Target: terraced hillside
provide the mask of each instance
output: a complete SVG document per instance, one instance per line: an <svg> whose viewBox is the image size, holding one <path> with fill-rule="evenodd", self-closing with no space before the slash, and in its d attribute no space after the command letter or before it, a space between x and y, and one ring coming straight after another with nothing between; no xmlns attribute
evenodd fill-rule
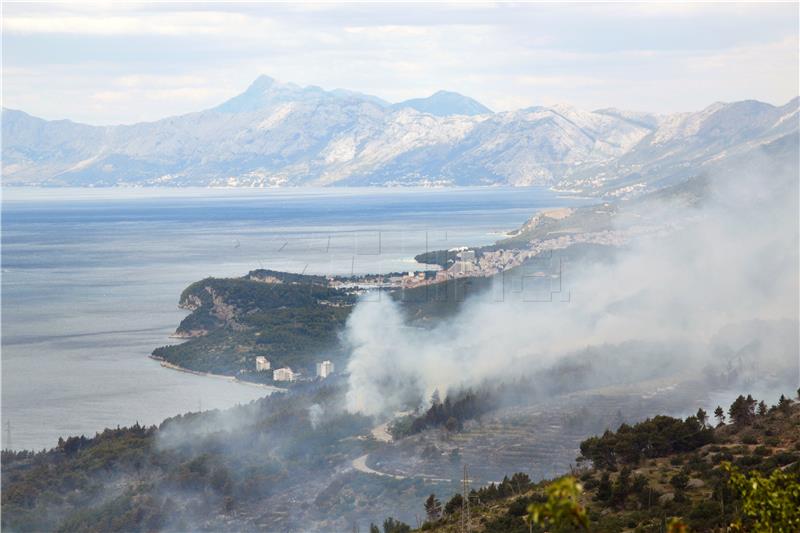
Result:
<svg viewBox="0 0 800 533"><path fill-rule="evenodd" d="M672 521L682 524L683 531L721 531L734 524L738 531L797 531L800 526L800 401L783 397L772 407L743 395L728 410L725 422L713 427L710 417L703 410L685 420L659 417L586 441L581 447L584 460L597 456L597 443L601 442L618 451L623 451L625 439L638 436L651 441L661 432L663 447L645 448L634 456L617 455L612 463L592 462L571 472L579 481L579 495L571 509L585 512L590 532L662 532ZM552 520L546 528L524 521L529 505L547 502L547 493L554 481L532 483L521 474L497 484L470 491L470 518L462 520L461 495L456 495L452 500L442 499L444 512L432 517L419 529L443 533L453 533L467 530L476 533L524 533L532 531L576 531L585 529L569 527L561 528ZM758 486L770 487L759 494ZM682 428L702 428L697 431Z"/></svg>
<svg viewBox="0 0 800 533"><path fill-rule="evenodd" d="M438 481L450 480L457 488L465 464L469 466L470 476L476 484L500 480L509 472L523 472L537 480L555 476L574 468L580 442L588 436L615 427L626 421L640 420L662 412L676 413L690 411L705 400L690 381L672 388L668 381L656 380L631 386L597 389L558 396L531 406L511 406L494 411L466 424L462 431L451 431L446 428L430 429L375 450L366 457L365 464L369 469L400 478L407 477Z"/></svg>

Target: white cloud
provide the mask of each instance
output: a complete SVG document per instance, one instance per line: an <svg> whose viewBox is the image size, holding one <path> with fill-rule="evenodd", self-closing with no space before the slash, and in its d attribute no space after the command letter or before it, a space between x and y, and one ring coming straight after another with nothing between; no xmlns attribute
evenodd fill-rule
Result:
<svg viewBox="0 0 800 533"><path fill-rule="evenodd" d="M427 95L439 89L457 90L499 111L564 100L584 108L614 107L656 111L695 110L715 100L754 98L777 103L797 94L797 29L790 19L797 6L670 6L593 4L589 6L416 4L413 8L395 5L327 4L323 5L233 4L220 7L203 4L100 4L9 4L4 7L3 103L48 118L70 118L99 124L150 120L211 107L241 91L259 74L330 89L339 87L373 94L392 101Z"/></svg>
<svg viewBox="0 0 800 533"><path fill-rule="evenodd" d="M516 81L523 85L551 87L566 87L573 88L591 85L601 85L608 82L600 78L575 75L557 76L559 75L549 76L524 75L516 77Z"/></svg>
<svg viewBox="0 0 800 533"><path fill-rule="evenodd" d="M11 15L3 18L3 28L5 32L25 34L66 34L89 35L133 35L154 34L180 36L197 34L206 35L220 35L229 33L232 28L249 22L249 18L241 14L221 12L191 12L189 13L169 13L119 16L115 15L103 15L19 16Z"/></svg>
<svg viewBox="0 0 800 533"><path fill-rule="evenodd" d="M114 78L113 83L118 86L127 88L142 87L184 87L188 85L201 86L206 86L213 82L205 77L194 75L160 75L138 74L129 74Z"/></svg>

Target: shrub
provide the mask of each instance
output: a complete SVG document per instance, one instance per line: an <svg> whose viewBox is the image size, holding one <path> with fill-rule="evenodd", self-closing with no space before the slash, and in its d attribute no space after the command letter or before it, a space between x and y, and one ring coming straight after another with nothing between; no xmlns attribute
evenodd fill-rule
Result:
<svg viewBox="0 0 800 533"><path fill-rule="evenodd" d="M705 500L694 505L688 515L689 524L693 530L708 530L724 524L724 518L721 514L720 502Z"/></svg>
<svg viewBox="0 0 800 533"><path fill-rule="evenodd" d="M741 514L753 522L753 530L766 532L785 533L800 531L800 483L796 475L788 474L779 469L773 470L769 477L765 477L756 471L746 476L728 464L726 468L730 475L729 485L737 491L742 500ZM735 525L742 529L742 517L738 517Z"/></svg>
<svg viewBox="0 0 800 533"><path fill-rule="evenodd" d="M747 455L743 456L736 460L736 465L743 467L754 467L762 463L762 458L756 455Z"/></svg>
<svg viewBox="0 0 800 533"><path fill-rule="evenodd" d="M758 441L755 435L751 433L750 433L743 435L741 440L743 444L752 445L754 445L758 443Z"/></svg>
<svg viewBox="0 0 800 533"><path fill-rule="evenodd" d="M546 488L547 502L540 504L534 503L529 506L528 511L527 522L551 529L576 529L589 531L589 521L586 511L578 501L582 488L573 477L567 476L552 483Z"/></svg>
<svg viewBox="0 0 800 533"><path fill-rule="evenodd" d="M768 456L772 454L772 450L771 449L767 447L762 445L763 446L758 446L754 451L755 454L761 456Z"/></svg>

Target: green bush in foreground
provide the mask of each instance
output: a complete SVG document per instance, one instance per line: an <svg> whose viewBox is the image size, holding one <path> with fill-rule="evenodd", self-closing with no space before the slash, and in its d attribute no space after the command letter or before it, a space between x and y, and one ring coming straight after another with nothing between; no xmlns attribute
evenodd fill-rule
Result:
<svg viewBox="0 0 800 533"><path fill-rule="evenodd" d="M546 489L547 501L543 503L532 503L528 508L527 522L555 530L572 529L578 529L589 532L589 520L585 508L579 503L579 497L582 491L581 485L572 476L567 476L551 483Z"/></svg>
<svg viewBox="0 0 800 533"><path fill-rule="evenodd" d="M740 494L742 501L741 513L746 521L752 521L752 530L771 533L794 533L800 531L800 481L797 474L787 473L778 468L767 477L755 470L745 475L728 463L723 465L730 475L729 485ZM741 518L730 525L734 531L745 531L751 529L745 527Z"/></svg>

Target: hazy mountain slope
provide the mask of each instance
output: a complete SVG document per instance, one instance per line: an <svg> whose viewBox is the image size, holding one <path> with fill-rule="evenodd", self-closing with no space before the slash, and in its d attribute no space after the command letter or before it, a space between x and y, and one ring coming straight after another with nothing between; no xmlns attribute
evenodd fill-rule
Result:
<svg viewBox="0 0 800 533"><path fill-rule="evenodd" d="M564 105L551 108L539 107L494 115L473 131L458 148L460 153L446 164L445 172L452 175L468 172L472 169L482 169L491 176L514 185L549 184L554 182L558 177L570 173L579 165L610 160L622 154L652 130L618 118L577 110Z"/></svg>
<svg viewBox="0 0 800 533"><path fill-rule="evenodd" d="M493 112L478 101L455 92L443 91L439 91L428 97L412 99L395 104L393 108L398 109L411 108L421 112L438 116L459 115L470 115L489 114Z"/></svg>
<svg viewBox="0 0 800 533"><path fill-rule="evenodd" d="M682 113L661 117L656 128L631 149L615 160L581 170L559 185L565 188L584 189L590 187L614 194L625 194L633 190L670 185L685 178L730 167L730 160L740 160L744 154L755 155L762 152L762 148L785 137L789 139L798 133L798 99L796 98L780 107L752 100L727 104L716 103L697 113ZM784 148L783 154L796 158L797 144Z"/></svg>
<svg viewBox="0 0 800 533"><path fill-rule="evenodd" d="M91 165L91 160L98 152L102 151L105 135L104 129L75 123L67 120L55 121L46 121L26 114L20 111L4 109L2 113L2 131L3 183L37 183L64 172L73 167L79 168L83 165Z"/></svg>
<svg viewBox="0 0 800 533"><path fill-rule="evenodd" d="M96 127L65 121L45 121L15 110L3 109L3 183L7 185L223 185L236 186L480 184L547 185L594 194L623 195L694 174L699 169L797 131L797 99L781 107L752 101L714 105L700 112L660 116L609 109L589 112L562 105L493 113L468 97L441 92L427 98L390 105L373 96L342 90L327 91L317 87L301 87L262 76L241 94L212 109L140 124Z"/></svg>

